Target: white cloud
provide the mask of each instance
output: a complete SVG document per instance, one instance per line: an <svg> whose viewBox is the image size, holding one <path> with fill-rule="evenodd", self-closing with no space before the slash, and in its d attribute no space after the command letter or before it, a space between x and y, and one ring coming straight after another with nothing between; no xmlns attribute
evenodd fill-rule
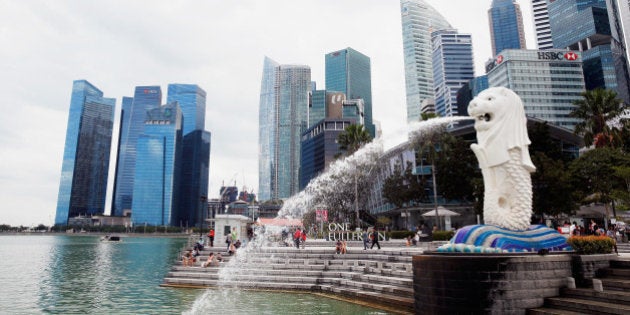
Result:
<svg viewBox="0 0 630 315"><path fill-rule="evenodd" d="M283 64L305 64L311 66L312 76L320 88L324 87L324 54L350 46L369 56L372 63L373 115L387 131L405 122L405 100L399 1L389 0L324 0L302 1L285 0L199 1L42 1L0 1L0 85L2 96L0 121L0 222L14 225L51 224L54 218L72 81L85 78L103 91L106 97L117 98L117 113L123 96L132 96L136 85L161 85L165 100L167 83L196 83L208 92L206 127L212 134L210 197L216 196L221 182L235 178L237 184L258 191L258 106L263 59L265 55ZM430 0L459 31L473 33L478 72L490 53L487 13L491 1L447 0ZM522 1L526 21L530 21L529 4ZM532 33L531 25L526 26L527 35ZM111 168L116 164L114 154L111 159ZM118 139L116 121L114 139Z"/></svg>

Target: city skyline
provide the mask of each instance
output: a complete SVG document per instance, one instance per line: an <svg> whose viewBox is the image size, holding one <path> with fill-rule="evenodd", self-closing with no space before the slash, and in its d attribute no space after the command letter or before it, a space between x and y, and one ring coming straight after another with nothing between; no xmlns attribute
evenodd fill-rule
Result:
<svg viewBox="0 0 630 315"><path fill-rule="evenodd" d="M0 222L14 225L53 224L70 98L69 90L74 80L85 79L97 86L109 97L116 98L113 139L117 139L122 98L133 94L134 86L155 85L164 87L174 82L198 85L208 92L205 129L212 132L209 198L217 197L222 184L232 185L236 181L239 190L246 185L250 192L258 193L257 120L262 62L265 55L287 63L305 64L312 68L312 81L324 82L324 54L345 47L351 47L369 56L372 64L373 116L385 132L405 123L405 94L400 9L399 1L319 1L311 2L273 1L269 4L246 0L235 5L213 0L203 4L185 1L180 3L127 2L83 3L3 2L0 6L0 38L8 49L0 51L6 100L2 106L8 114L2 120L0 167L1 203ZM492 56L486 15L492 1L426 0L456 28L473 36L476 74L483 74L483 63ZM524 16L527 41L533 44L530 1L519 1ZM110 209L113 172L111 162L106 212ZM117 143L113 142L110 160L114 162ZM267 18L282 15L282 21ZM331 17L320 19L321 13ZM312 15L303 12L321 12Z"/></svg>

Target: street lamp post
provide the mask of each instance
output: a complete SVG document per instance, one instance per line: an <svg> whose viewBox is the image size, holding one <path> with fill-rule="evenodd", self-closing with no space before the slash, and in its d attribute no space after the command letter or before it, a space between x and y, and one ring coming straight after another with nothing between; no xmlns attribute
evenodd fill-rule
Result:
<svg viewBox="0 0 630 315"><path fill-rule="evenodd" d="M361 228L360 227L360 218L358 204L358 184L357 175L355 171L355 177L354 175L355 183L355 207L356 217L357 227Z"/></svg>
<svg viewBox="0 0 630 315"><path fill-rule="evenodd" d="M205 195L201 195L200 197L201 205L199 212L199 234L200 240L202 237L202 232L203 222L202 224L203 216L203 211L205 210L205 206L204 205L206 202L207 198Z"/></svg>
<svg viewBox="0 0 630 315"><path fill-rule="evenodd" d="M437 191L436 179L435 174L435 167L433 163L432 166L432 173L433 191L434 197L435 213L437 222L437 226L441 231L441 224L439 215L438 210Z"/></svg>

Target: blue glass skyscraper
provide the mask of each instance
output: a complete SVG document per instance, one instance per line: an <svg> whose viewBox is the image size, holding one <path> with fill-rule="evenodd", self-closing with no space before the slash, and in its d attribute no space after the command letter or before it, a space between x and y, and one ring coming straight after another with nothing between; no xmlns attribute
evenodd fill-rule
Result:
<svg viewBox="0 0 630 315"><path fill-rule="evenodd" d="M325 59L325 63L326 91L336 91L345 93L347 99L363 99L364 103L364 115L366 129L374 138L376 133L372 118L371 70L370 59L369 57L349 47L348 48L326 54Z"/></svg>
<svg viewBox="0 0 630 315"><path fill-rule="evenodd" d="M55 220L55 225L66 225L70 217L85 215L103 214L105 206L105 201L112 135L115 102L114 98L104 98L102 92L86 80L78 80L73 82L66 137Z"/></svg>
<svg viewBox="0 0 630 315"><path fill-rule="evenodd" d="M183 122L182 113L177 103L173 102L148 111L145 117L144 132L138 136L135 175L133 190L133 196L131 221L135 225L150 225L154 226L171 225L178 225L181 217L177 210L180 184L182 149L182 128Z"/></svg>
<svg viewBox="0 0 630 315"><path fill-rule="evenodd" d="M407 116L407 122L412 122L419 121L421 116L421 108L423 101L434 98L434 93L433 88L431 34L434 31L452 28L442 15L423 0L400 0L405 73Z"/></svg>
<svg viewBox="0 0 630 315"><path fill-rule="evenodd" d="M491 7L488 12L493 52L494 56L506 49L526 49L522 13L518 4L513 0L493 0Z"/></svg>
<svg viewBox="0 0 630 315"><path fill-rule="evenodd" d="M630 102L629 80L625 65L625 53L621 50L617 50L613 44L616 40L612 37L607 7L605 0L566 0L562 1L549 2L548 8L554 48L576 50L582 52L586 90L591 90L597 88L614 89L626 103Z"/></svg>
<svg viewBox="0 0 630 315"><path fill-rule="evenodd" d="M168 87L167 103L178 102L184 118L183 135L186 135L195 130L205 130L206 92L197 85L193 84L169 84Z"/></svg>
<svg viewBox="0 0 630 315"><path fill-rule="evenodd" d="M183 118L183 154L181 168L181 187L178 208L180 215L177 222L172 222L184 226L193 226L204 220L203 215L205 207L201 201L201 197L207 197L208 191L210 148L211 136L209 132L204 130L205 124L206 100L206 92L198 86L193 84L169 84L167 99L169 103L177 102L182 112Z"/></svg>
<svg viewBox="0 0 630 315"><path fill-rule="evenodd" d="M441 30L432 33L433 61L433 71L435 98L435 112L442 117L446 117L462 115L458 109L469 104L457 104L457 91L465 84L474 78L474 65L472 45L472 39L470 34L460 34L455 30Z"/></svg>
<svg viewBox="0 0 630 315"><path fill-rule="evenodd" d="M144 132L146 115L149 110L159 107L161 103L162 93L159 86L137 86L133 98L123 98L123 110L121 117L118 158L116 168L114 193L112 207L112 215L117 216L122 216L125 212L131 210L133 196L134 178L136 163L136 146L139 135Z"/></svg>
<svg viewBox="0 0 630 315"><path fill-rule="evenodd" d="M293 65L281 65L269 58L265 57L261 87L259 117L259 200L274 200L287 198L299 192L300 145L301 133L307 129L308 117L309 94L311 87L311 75L309 66Z"/></svg>

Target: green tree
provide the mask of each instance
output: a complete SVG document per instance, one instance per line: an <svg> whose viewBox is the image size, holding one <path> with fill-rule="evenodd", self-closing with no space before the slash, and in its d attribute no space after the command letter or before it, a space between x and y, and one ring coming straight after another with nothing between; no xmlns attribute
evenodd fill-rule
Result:
<svg viewBox="0 0 630 315"><path fill-rule="evenodd" d="M412 165L409 161L406 167L403 171L401 166L398 162L394 168L393 174L386 179L383 184L382 194L385 199L399 208L403 207L405 203L409 203L415 201L420 201L425 198L424 187L424 182L417 175L413 174L413 169Z"/></svg>
<svg viewBox="0 0 630 315"><path fill-rule="evenodd" d="M577 106L569 116L583 120L575 126L575 134L583 137L586 146L590 146L594 144L598 147L608 146L617 147L622 145L621 132L615 127L611 126L611 122L618 119L619 115L623 113L625 106L622 100L617 97L617 93L612 90L607 90L600 88L592 90L581 92L582 99L576 100L573 104Z"/></svg>
<svg viewBox="0 0 630 315"><path fill-rule="evenodd" d="M555 216L564 213L569 214L573 211L576 204L572 191L573 191L570 177L562 160L549 158L545 153L538 151L534 151L531 155L532 160L537 169L532 175L533 201L533 209L535 214L541 215L546 214Z"/></svg>
<svg viewBox="0 0 630 315"><path fill-rule="evenodd" d="M614 176L620 181L621 185L613 191L612 196L616 201L620 202L620 209L626 210L630 210L630 166L613 166Z"/></svg>
<svg viewBox="0 0 630 315"><path fill-rule="evenodd" d="M604 203L608 212L608 205L613 201L613 191L625 188L625 182L619 180L615 173L615 167L630 167L630 156L618 149L606 148L599 148L601 149L590 150L572 162L569 168L571 176L574 181L573 186L576 193L576 197L583 202L591 202L596 201ZM616 216L616 212L613 207L613 216Z"/></svg>
<svg viewBox="0 0 630 315"><path fill-rule="evenodd" d="M474 190L472 182L473 178L481 177L477 160L468 143L459 137L455 137L445 132L440 138L440 150L436 152L437 158L435 165L437 170L436 175L436 179L440 195L447 199L454 200L470 201L474 200L473 193Z"/></svg>
<svg viewBox="0 0 630 315"><path fill-rule="evenodd" d="M351 155L364 145L368 143L372 140L369 132L365 129L363 125L351 124L345 128L344 132L339 134L337 140L340 149L345 151L347 156Z"/></svg>

